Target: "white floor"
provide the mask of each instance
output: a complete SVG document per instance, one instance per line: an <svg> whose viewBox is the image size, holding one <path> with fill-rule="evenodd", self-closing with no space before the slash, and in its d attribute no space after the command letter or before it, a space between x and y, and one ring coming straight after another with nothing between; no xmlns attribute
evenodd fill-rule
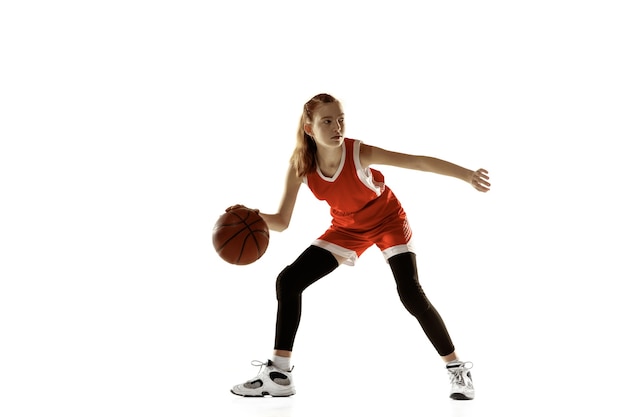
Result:
<svg viewBox="0 0 626 417"><path fill-rule="evenodd" d="M310 416L384 415L401 417L421 415L458 417L515 416L591 415L622 416L623 401L617 393L612 393L599 379L585 378L584 370L570 365L544 371L537 375L528 375L528 369L520 363L504 366L495 373L496 369L476 369L477 397L472 401L455 401L448 399L444 378L412 372L386 372L380 364L372 363L361 368L362 374L353 373L350 381L315 380L299 383L299 393L290 398L242 398L216 392L211 410L224 416L261 416L265 417ZM309 378L320 377L319 373L313 371ZM352 371L355 367L347 367Z"/></svg>

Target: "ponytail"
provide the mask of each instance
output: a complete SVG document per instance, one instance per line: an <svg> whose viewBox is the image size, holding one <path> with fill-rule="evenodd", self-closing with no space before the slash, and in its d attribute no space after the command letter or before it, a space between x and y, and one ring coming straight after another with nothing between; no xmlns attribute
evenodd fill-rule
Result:
<svg viewBox="0 0 626 417"><path fill-rule="evenodd" d="M329 94L318 94L308 101L304 106L302 114L297 131L296 138L296 145L291 157L290 161L296 172L299 177L303 177L311 173L315 172L317 166L315 155L317 150L317 146L313 138L305 132L304 125L312 122L312 115L315 110L320 104L336 102L337 100Z"/></svg>

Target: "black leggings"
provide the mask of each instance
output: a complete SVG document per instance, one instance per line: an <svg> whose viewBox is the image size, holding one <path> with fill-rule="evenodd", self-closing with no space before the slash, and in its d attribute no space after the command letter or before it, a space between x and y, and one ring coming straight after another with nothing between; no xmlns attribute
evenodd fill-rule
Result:
<svg viewBox="0 0 626 417"><path fill-rule="evenodd" d="M292 351L301 315L301 308L302 294L307 287L337 268L338 264L334 256L327 250L314 246L310 246L290 265L285 268L278 276L276 284L278 306L274 349ZM406 309L418 320L425 333L441 357L453 353L455 349L444 323L437 311L427 298L422 289L418 279L415 254L407 252L389 258L389 263L397 285L397 289L401 300Z"/></svg>

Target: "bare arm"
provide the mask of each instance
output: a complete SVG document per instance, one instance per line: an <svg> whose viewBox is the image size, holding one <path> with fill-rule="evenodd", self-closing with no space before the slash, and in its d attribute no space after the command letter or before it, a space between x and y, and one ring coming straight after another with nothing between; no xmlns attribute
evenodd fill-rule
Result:
<svg viewBox="0 0 626 417"><path fill-rule="evenodd" d="M297 175L294 168L290 165L285 181L283 195L277 212L272 214L259 212L259 210L255 209L265 221L267 223L270 230L281 232L285 230L289 225L295 205L296 199L302 180ZM238 204L225 209L227 211L243 206Z"/></svg>
<svg viewBox="0 0 626 417"><path fill-rule="evenodd" d="M302 179L298 177L294 168L290 165L286 176L284 189L282 198L277 212L273 214L259 213L267 223L270 229L276 231L283 231L289 226L292 216L296 201L297 194L302 183Z"/></svg>
<svg viewBox="0 0 626 417"><path fill-rule="evenodd" d="M360 156L362 166L367 167L371 165L387 165L439 174L453 177L468 182L479 191L484 192L489 191L490 183L486 181L489 179L487 171L481 168L475 171L470 170L446 161L432 157L412 155L390 151L369 145L361 144Z"/></svg>

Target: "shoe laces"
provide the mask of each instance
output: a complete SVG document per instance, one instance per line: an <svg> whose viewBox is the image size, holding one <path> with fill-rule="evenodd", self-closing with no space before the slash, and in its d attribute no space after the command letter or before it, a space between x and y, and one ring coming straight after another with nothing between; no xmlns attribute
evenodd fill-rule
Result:
<svg viewBox="0 0 626 417"><path fill-rule="evenodd" d="M258 376L263 370L265 366L268 366L269 362L270 361L264 362L257 360L253 360L252 362L251 360L251 365L259 367L259 369L257 375Z"/></svg>
<svg viewBox="0 0 626 417"><path fill-rule="evenodd" d="M459 366L450 368L448 368L450 380L450 382L458 385L465 386L466 382L464 376L465 372L473 367L473 362L461 362Z"/></svg>

